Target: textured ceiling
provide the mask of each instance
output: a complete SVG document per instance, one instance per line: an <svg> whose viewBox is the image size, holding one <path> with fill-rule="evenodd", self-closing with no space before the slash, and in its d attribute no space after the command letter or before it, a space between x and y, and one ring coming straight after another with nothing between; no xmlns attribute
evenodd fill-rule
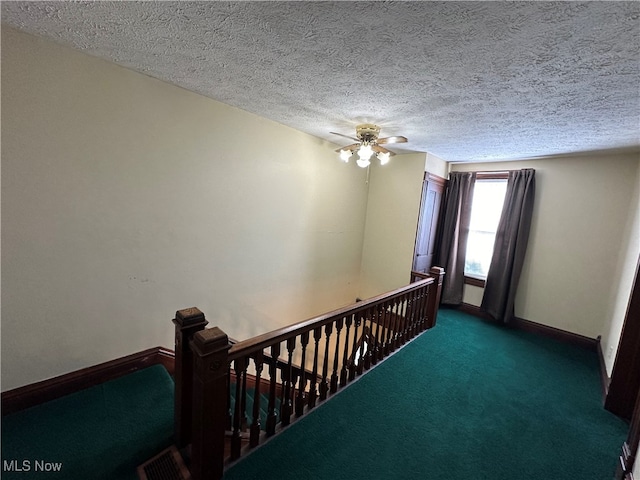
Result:
<svg viewBox="0 0 640 480"><path fill-rule="evenodd" d="M526 158L583 151L632 148L640 145L640 2L137 2L4 2L1 21L30 33L45 36L64 44L339 144L344 142L329 130L353 135L355 125L366 121L382 125L382 136L401 134L408 137L410 142L395 150L430 152L449 161L479 161Z"/></svg>

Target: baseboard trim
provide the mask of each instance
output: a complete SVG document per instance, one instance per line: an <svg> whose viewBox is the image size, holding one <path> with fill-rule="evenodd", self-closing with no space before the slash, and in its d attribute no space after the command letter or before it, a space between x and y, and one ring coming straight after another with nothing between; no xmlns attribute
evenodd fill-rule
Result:
<svg viewBox="0 0 640 480"><path fill-rule="evenodd" d="M487 320L494 321L490 315L480 309L480 307L471 304L463 303L461 305L454 307L455 309L471 315L477 317Z"/></svg>
<svg viewBox="0 0 640 480"><path fill-rule="evenodd" d="M163 365L168 372L173 376L175 355L172 350L161 347L156 347L100 364L79 370L4 392L1 395L2 416L9 414L103 383L152 365L159 364Z"/></svg>
<svg viewBox="0 0 640 480"><path fill-rule="evenodd" d="M611 380L607 373L606 364L604 359L604 355L602 349L601 340L601 336L597 336L597 351L599 360L600 374L602 391L603 399L603 404L608 394L609 386Z"/></svg>
<svg viewBox="0 0 640 480"><path fill-rule="evenodd" d="M598 340L560 329L521 318L516 317L507 325L513 328L548 337L565 343L574 345L594 351L597 351L598 345ZM456 309L474 316L487 320L495 321L486 313L481 310L480 307L464 303Z"/></svg>

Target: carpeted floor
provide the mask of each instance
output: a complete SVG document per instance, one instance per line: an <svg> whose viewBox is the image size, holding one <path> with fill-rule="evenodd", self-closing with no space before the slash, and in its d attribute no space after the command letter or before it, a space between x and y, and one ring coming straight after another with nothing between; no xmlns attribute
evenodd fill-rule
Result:
<svg viewBox="0 0 640 480"><path fill-rule="evenodd" d="M158 364L109 382L6 416L2 418L2 479L119 480L137 480L136 467L171 444L173 431L173 407L174 383L164 368ZM17 461L12 466L6 462Z"/></svg>
<svg viewBox="0 0 640 480"><path fill-rule="evenodd" d="M369 479L572 480L612 480L618 453L627 433L627 424L602 408L597 357L595 353L530 334L492 325L452 310L440 310L437 326L420 337L329 401L235 465L224 476L228 480L269 479Z"/></svg>

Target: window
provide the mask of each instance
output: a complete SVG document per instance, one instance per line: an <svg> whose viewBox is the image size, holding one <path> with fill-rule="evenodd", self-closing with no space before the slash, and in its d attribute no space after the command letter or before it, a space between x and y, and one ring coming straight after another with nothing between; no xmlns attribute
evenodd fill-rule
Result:
<svg viewBox="0 0 640 480"><path fill-rule="evenodd" d="M492 256L496 232L502 211L507 185L506 175L494 174L478 174L474 187L469 233L466 253L464 273L466 277L483 281L487 278Z"/></svg>

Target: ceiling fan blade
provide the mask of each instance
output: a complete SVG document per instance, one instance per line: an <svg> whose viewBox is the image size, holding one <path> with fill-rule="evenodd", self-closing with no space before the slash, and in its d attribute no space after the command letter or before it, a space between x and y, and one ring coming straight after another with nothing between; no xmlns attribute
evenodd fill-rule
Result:
<svg viewBox="0 0 640 480"><path fill-rule="evenodd" d="M378 145L372 145L372 150L377 153L389 153L391 157L392 156L396 155L395 153L385 148Z"/></svg>
<svg viewBox="0 0 640 480"><path fill-rule="evenodd" d="M378 144L386 144L401 143L405 143L409 140L406 137L402 136L389 136L391 137L387 137L376 140Z"/></svg>
<svg viewBox="0 0 640 480"><path fill-rule="evenodd" d="M353 140L359 142L360 140L354 137L338 133L334 132L329 132L329 133Z"/></svg>
<svg viewBox="0 0 640 480"><path fill-rule="evenodd" d="M361 143L356 143L344 147L338 148L338 149L334 151L338 153L342 150L354 150L361 145L359 144Z"/></svg>

